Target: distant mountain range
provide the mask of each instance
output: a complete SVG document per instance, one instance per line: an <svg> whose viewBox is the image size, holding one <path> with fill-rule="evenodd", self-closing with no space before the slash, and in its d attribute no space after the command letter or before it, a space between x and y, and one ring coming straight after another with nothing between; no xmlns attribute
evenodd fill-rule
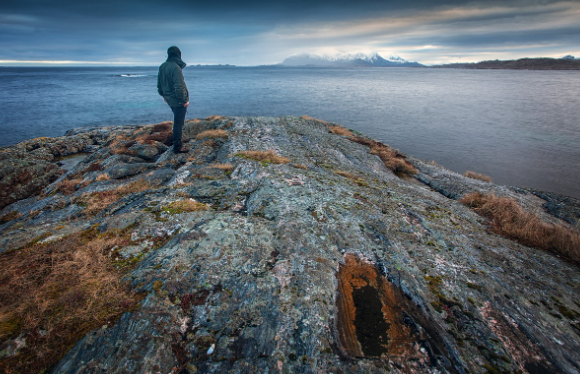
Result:
<svg viewBox="0 0 580 374"><path fill-rule="evenodd" d="M450 68L473 69L509 69L532 70L580 70L580 59L575 58L574 56L569 55L559 59L551 58L524 58L516 60L495 60L483 61L475 63L456 63L431 66L435 68Z"/></svg>
<svg viewBox="0 0 580 374"><path fill-rule="evenodd" d="M392 56L386 59L376 53L368 54L359 53L355 54L346 54L330 56L326 55L303 54L291 56L285 59L281 64L283 66L305 66L328 67L418 67L423 65L417 62L410 62L398 56Z"/></svg>

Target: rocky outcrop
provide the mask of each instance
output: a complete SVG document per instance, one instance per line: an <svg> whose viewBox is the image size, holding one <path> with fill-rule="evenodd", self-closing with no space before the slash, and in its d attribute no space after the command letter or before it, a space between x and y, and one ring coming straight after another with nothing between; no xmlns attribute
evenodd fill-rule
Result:
<svg viewBox="0 0 580 374"><path fill-rule="evenodd" d="M31 143L48 154L49 144L79 140L78 152L90 144L93 152L69 171L60 170L52 153L44 162L58 172L21 197L12 193L0 215L6 221L0 227L0 243L5 257L43 242L57 244L71 236L81 243L94 243L100 235L115 232L115 247L106 247L119 269L126 269L124 279L139 299L119 318L77 333L80 339L52 369L53 373L430 373L545 372L578 373L580 369L580 271L577 266L554 254L520 244L490 232L486 220L456 200L473 191L515 198L525 209L537 212L544 221L572 226L557 217L573 221L574 209L565 214L567 199L544 200L540 193L470 179L436 165L397 153L397 157L414 166L413 173L393 172L365 141L329 131L332 124L307 118L212 117L187 122L183 132L189 154L175 154L167 145L169 127L162 125L72 131L68 136ZM15 359L42 336L14 323L5 336L0 355L6 360ZM24 162L35 152L21 145L3 149L2 168L16 155ZM228 136L203 137L206 130L224 130ZM544 209L557 200L559 209ZM5 318L0 323L7 330Z"/></svg>

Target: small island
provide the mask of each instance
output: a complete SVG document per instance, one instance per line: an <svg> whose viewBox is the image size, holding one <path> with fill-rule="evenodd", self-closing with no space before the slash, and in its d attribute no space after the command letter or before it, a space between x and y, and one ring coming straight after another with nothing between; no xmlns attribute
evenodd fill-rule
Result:
<svg viewBox="0 0 580 374"><path fill-rule="evenodd" d="M458 174L434 163L420 160L340 125L306 117L211 117L186 121L184 136L191 153L175 154L170 146L172 123L73 129L61 137L33 139L0 149L0 299L0 368L6 372L103 373L486 373L490 372L577 373L580 369L580 235L578 229L580 202L576 199L535 190L497 185L477 173Z"/></svg>

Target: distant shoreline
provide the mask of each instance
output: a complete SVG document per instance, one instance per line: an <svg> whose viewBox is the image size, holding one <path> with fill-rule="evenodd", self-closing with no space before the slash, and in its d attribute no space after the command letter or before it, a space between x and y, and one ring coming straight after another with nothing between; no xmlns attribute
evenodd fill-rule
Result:
<svg viewBox="0 0 580 374"><path fill-rule="evenodd" d="M564 59L542 58L522 58L524 59L512 60L491 60L474 63L457 63L437 65L431 66L431 68L447 68L470 69L490 69L513 70L580 70L580 60L576 59Z"/></svg>

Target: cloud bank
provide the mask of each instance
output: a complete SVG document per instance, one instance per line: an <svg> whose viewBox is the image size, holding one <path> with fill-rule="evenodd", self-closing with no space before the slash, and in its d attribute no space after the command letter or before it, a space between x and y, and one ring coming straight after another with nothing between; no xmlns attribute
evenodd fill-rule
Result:
<svg viewBox="0 0 580 374"><path fill-rule="evenodd" d="M48 2L40 0L8 0L0 4L0 64L8 65L24 61L64 62L83 64L155 65L164 60L167 47L176 44L182 49L184 60L191 64L208 64L227 63L241 65L271 64L279 62L289 55L306 52L319 54L377 52L385 56L395 54L427 64L532 57L559 57L569 54L580 55L580 3L572 1L393 1L389 2L369 0L354 3L346 0L298 1L273 2L260 0L203 2L180 0L159 1L143 0L85 2L58 0Z"/></svg>

